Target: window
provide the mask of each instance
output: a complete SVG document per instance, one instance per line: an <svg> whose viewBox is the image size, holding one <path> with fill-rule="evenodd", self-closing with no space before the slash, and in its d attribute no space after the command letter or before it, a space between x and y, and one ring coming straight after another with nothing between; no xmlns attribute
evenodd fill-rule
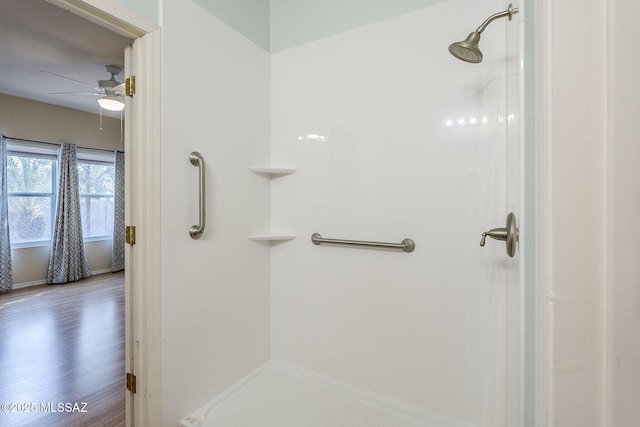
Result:
<svg viewBox="0 0 640 427"><path fill-rule="evenodd" d="M50 243L52 236L52 225L54 220L55 204L55 181L57 160L56 156L42 154L24 153L9 151L7 158L7 176L10 238L13 245L22 245L29 243Z"/></svg>
<svg viewBox="0 0 640 427"><path fill-rule="evenodd" d="M78 168L79 187L82 221L83 235L85 239L111 238L113 234L114 218L114 199L115 177L115 167L113 162L86 160L78 159Z"/></svg>
<svg viewBox="0 0 640 427"><path fill-rule="evenodd" d="M56 210L58 164L56 148L24 144L10 144L8 148L7 165L7 176L10 238L12 246L25 247L51 244ZM94 150L78 150L78 171L83 237L88 240L111 239L113 234L115 172L113 154L98 153Z"/></svg>

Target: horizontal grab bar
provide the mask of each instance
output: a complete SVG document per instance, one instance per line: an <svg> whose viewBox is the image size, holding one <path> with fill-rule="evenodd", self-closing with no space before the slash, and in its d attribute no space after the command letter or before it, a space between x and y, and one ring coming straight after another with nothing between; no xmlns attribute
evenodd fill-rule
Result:
<svg viewBox="0 0 640 427"><path fill-rule="evenodd" d="M415 248L415 243L412 239L406 238L400 243L390 243L367 241L348 240L324 238L318 233L314 233L311 237L312 244L318 245L322 243L337 244L371 247L378 247L385 248L400 249L406 252L413 252Z"/></svg>

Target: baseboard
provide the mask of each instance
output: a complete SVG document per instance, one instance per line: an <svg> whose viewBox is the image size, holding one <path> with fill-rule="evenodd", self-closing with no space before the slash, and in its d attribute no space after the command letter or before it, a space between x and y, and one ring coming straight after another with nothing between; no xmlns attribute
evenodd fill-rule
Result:
<svg viewBox="0 0 640 427"><path fill-rule="evenodd" d="M105 269L104 269L92 271L92 275L97 275L106 273L110 273L112 272L111 268L107 268Z"/></svg>
<svg viewBox="0 0 640 427"><path fill-rule="evenodd" d="M26 282L17 284L13 284L13 289L15 290L29 287L41 285L46 284L46 280L36 280L38 281Z"/></svg>
<svg viewBox="0 0 640 427"><path fill-rule="evenodd" d="M26 288L34 286L42 285L46 284L46 279L43 279L34 281L29 282L25 282L12 285L14 290ZM111 268L105 268L107 269L103 269L92 271L92 275L97 275L111 272Z"/></svg>

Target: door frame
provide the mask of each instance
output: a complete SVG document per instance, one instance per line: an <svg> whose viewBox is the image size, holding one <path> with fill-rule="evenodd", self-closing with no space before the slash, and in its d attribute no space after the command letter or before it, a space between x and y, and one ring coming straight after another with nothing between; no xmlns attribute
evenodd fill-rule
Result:
<svg viewBox="0 0 640 427"><path fill-rule="evenodd" d="M136 77L136 92L133 98L128 98L125 113L127 131L125 140L127 196L126 205L127 224L136 227L136 245L127 248L127 262L125 274L125 324L126 342L125 357L127 371L136 375L136 394L127 397L126 426L162 425L162 363L161 330L162 284L161 145L162 141L161 108L161 26L144 19L110 0L46 0L51 3L114 32L135 39L130 59L131 67Z"/></svg>
<svg viewBox="0 0 640 427"><path fill-rule="evenodd" d="M607 216L611 208L610 176L612 165L609 157L613 142L609 138L611 90L609 61L618 41L612 38L610 15L615 4L613 0L591 0L580 4L580 13L576 13L577 1L562 2L551 0L534 1L533 49L527 53L535 57L534 81L535 117L529 118L534 131L535 172L533 196L535 200L535 286L534 355L535 371L532 377L535 399L534 422L526 425L545 427L564 425L601 426L610 421L611 387L608 368L612 351L609 320L611 256L613 245ZM567 54L569 45L578 47ZM580 342L572 341L574 336L581 336ZM576 38L582 40L580 46L575 45Z"/></svg>

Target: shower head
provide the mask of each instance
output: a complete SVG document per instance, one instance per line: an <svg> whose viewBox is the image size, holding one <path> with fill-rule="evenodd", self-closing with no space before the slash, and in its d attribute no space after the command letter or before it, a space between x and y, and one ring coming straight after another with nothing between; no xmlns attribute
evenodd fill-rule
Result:
<svg viewBox="0 0 640 427"><path fill-rule="evenodd" d="M478 47L478 43L480 39L480 33L476 32L472 32L465 40L453 43L448 48L449 52L458 59L471 63L478 63L482 61L483 57L482 53Z"/></svg>
<svg viewBox="0 0 640 427"><path fill-rule="evenodd" d="M518 13L518 8L513 8L512 4L509 4L507 10L493 15L488 18L479 26L477 30L469 34L469 35L465 40L457 42L451 44L448 49L451 54L457 58L470 63L478 63L482 61L483 57L482 53L479 48L478 44L480 40L481 34L488 25L493 21L499 18L506 17L510 20L512 20L512 15Z"/></svg>

